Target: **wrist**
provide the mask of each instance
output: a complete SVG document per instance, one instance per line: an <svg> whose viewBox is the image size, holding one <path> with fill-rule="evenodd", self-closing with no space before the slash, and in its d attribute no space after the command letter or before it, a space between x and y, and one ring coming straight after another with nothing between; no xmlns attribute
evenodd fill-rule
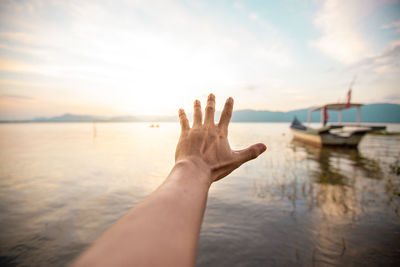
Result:
<svg viewBox="0 0 400 267"><path fill-rule="evenodd" d="M189 158L177 161L174 166L171 172L176 172L181 173L177 177L186 181L194 182L207 187L208 190L212 182L211 179L211 170L209 167L202 159L193 157L194 158Z"/></svg>

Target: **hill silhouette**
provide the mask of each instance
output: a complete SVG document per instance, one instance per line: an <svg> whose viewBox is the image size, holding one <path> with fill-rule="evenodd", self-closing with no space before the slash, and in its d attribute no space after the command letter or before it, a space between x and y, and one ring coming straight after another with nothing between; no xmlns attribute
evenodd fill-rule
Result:
<svg viewBox="0 0 400 267"><path fill-rule="evenodd" d="M126 116L104 117L73 114L68 113L63 115L54 117L41 117L30 120L12 121L1 121L4 122L173 122L178 120L177 116L152 116L148 115L140 116ZM307 121L308 113L308 108L306 109L301 109L284 112L261 110L250 110L252 109L234 111L231 120L233 122L291 122L295 116L302 122ZM361 107L361 122L367 122L400 123L400 104L395 104L384 103L380 104L369 104ZM354 108L342 111L342 122L352 122L356 121L356 109ZM312 112L311 122L320 122L320 112ZM336 122L338 116L336 111L329 111L330 122ZM221 112L217 111L216 114L216 118L219 118ZM191 113L187 116L191 118Z"/></svg>

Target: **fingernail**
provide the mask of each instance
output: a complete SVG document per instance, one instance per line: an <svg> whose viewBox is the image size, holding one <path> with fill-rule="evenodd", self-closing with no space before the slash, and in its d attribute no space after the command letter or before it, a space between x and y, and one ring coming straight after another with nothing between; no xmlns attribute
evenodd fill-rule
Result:
<svg viewBox="0 0 400 267"><path fill-rule="evenodd" d="M233 103L233 99L234 98L230 97L227 99L227 103L232 104Z"/></svg>
<svg viewBox="0 0 400 267"><path fill-rule="evenodd" d="M266 148L265 144L259 143L258 146L262 154L264 151L266 151L267 147Z"/></svg>
<svg viewBox="0 0 400 267"><path fill-rule="evenodd" d="M214 94L210 94L208 98L210 100L215 100L215 95Z"/></svg>
<svg viewBox="0 0 400 267"><path fill-rule="evenodd" d="M184 111L181 107L179 110L179 114L183 114L184 112Z"/></svg>
<svg viewBox="0 0 400 267"><path fill-rule="evenodd" d="M196 99L194 104L196 105L200 105L200 101Z"/></svg>

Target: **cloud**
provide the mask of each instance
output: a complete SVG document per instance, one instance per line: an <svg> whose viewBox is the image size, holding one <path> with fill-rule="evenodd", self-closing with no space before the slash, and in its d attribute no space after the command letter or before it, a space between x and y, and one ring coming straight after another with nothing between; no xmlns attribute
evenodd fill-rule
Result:
<svg viewBox="0 0 400 267"><path fill-rule="evenodd" d="M397 40L388 45L388 47L381 53L377 55L368 57L350 66L350 70L351 69L367 72L382 73L396 73L400 72L400 40Z"/></svg>
<svg viewBox="0 0 400 267"><path fill-rule="evenodd" d="M0 99L3 100L15 100L19 101L24 100L34 100L35 98L28 96L20 95L6 94L2 94L1 96L0 94Z"/></svg>
<svg viewBox="0 0 400 267"><path fill-rule="evenodd" d="M208 1L153 0L149 1L135 0L114 1L110 0L66 1L41 0L35 1L6 1L0 1L0 93L11 95L31 95L37 97L37 112L43 112L39 104L51 106L53 110L62 110L60 105L50 104L62 102L64 111L74 111L66 108L79 100L80 106L104 107L117 113L175 113L175 107L191 108L193 98L204 98L211 90L220 98L231 96L241 99L237 103L238 108L264 108L285 109L294 105L300 107L318 102L329 93L336 95L335 89L321 90L321 88L335 88L339 75L334 71L319 73L323 69L343 69L340 64L331 66L325 58L313 58L308 61L301 61L309 52L304 49L304 39L292 40L290 25L293 21L308 22L308 17L283 17L277 21L264 10L280 8L266 0L258 6L243 1L216 3ZM364 17L375 4L373 0L365 0L365 6L358 10L362 0L339 2L328 0L321 7L314 22L321 31L321 38L314 40L312 45L332 57L353 67L380 74L388 74L396 68L395 61L381 52L374 52L368 45L359 24L365 21ZM298 29L300 33L309 31L306 27ZM24 108L22 104L14 109L16 113L20 107ZM351 80L351 74L343 80Z"/></svg>
<svg viewBox="0 0 400 267"><path fill-rule="evenodd" d="M387 95L382 98L383 102L395 103L399 103L400 101L400 95L390 94L392 95Z"/></svg>
<svg viewBox="0 0 400 267"><path fill-rule="evenodd" d="M113 9L106 8L110 1L85 1L85 5L80 1L57 2L48 1L44 4L40 2L23 2L10 6L8 12L2 12L7 19L3 18L4 22L17 30L13 32L8 31L0 32L0 48L14 52L41 56L41 63L49 63L66 66L71 65L82 65L82 58L86 59L90 66L92 62L100 61L113 67L128 67L136 69L143 69L150 65L157 70L157 66L176 61L182 61L198 66L204 64L200 61L209 61L210 65L220 63L228 65L245 63L254 64L271 64L282 66L291 62L290 50L274 28L265 26L260 33L251 33L239 22L234 24L226 23L221 17L209 15L205 16L198 16L175 1L150 1L134 1L124 2ZM262 21L256 14L251 14L248 20L256 19ZM59 18L51 13L57 14L62 13ZM25 21L22 26L19 21Z"/></svg>
<svg viewBox="0 0 400 267"><path fill-rule="evenodd" d="M242 88L245 90L249 91L253 91L259 89L259 86L253 84L249 84L247 85L246 85Z"/></svg>
<svg viewBox="0 0 400 267"><path fill-rule="evenodd" d="M34 72L36 68L32 64L26 63L23 61L11 60L5 59L1 59L0 57L0 71L7 72Z"/></svg>
<svg viewBox="0 0 400 267"><path fill-rule="evenodd" d="M18 32L0 32L0 39L19 42L22 43L31 43L33 40L33 36L30 35L26 33Z"/></svg>
<svg viewBox="0 0 400 267"><path fill-rule="evenodd" d="M127 113L149 113L172 112L161 108L167 105L174 107L193 102L192 98L207 94L212 89L217 94L230 95L233 88L238 88L241 84L257 82L265 79L265 73L273 74L292 65L294 61L289 41L261 15L248 16L256 11L239 4L233 7L215 12L205 12L216 8L209 3L170 1L111 1L107 0L91 1L47 1L0 1L0 39L0 72L10 76L3 76L7 80L31 77L35 77L37 84L42 84L45 89L28 86L25 90L35 90L35 95L48 94L56 100L62 90L71 98L86 98L88 102L104 105L105 102ZM49 78L53 79L50 85Z"/></svg>
<svg viewBox="0 0 400 267"><path fill-rule="evenodd" d="M243 10L244 8L243 4L239 2L234 2L232 6L234 9L239 10Z"/></svg>
<svg viewBox="0 0 400 267"><path fill-rule="evenodd" d="M259 15L257 13L253 12L249 14L250 19L257 21L260 19Z"/></svg>
<svg viewBox="0 0 400 267"><path fill-rule="evenodd" d="M400 20L398 21L397 21L387 24L381 26L381 29L394 29L396 33L400 33Z"/></svg>
<svg viewBox="0 0 400 267"><path fill-rule="evenodd" d="M0 32L0 48L11 52L29 55L23 63L27 66L40 62L42 72L53 69L60 73L70 73L76 69L76 74L82 74L91 77L94 69L103 69L100 74L108 73L111 79L126 77L127 72L138 71L145 75L165 73L172 77L179 72L184 73L181 78L194 78L192 73L200 71L211 80L216 78L215 74L222 70L233 72L239 65L252 67L240 69L241 75L252 75L252 68L257 69L289 66L292 62L290 49L274 28L254 14L250 16L244 11L248 20L256 18L260 25L260 32L252 33L240 22L231 24L226 22L219 16L206 15L198 16L175 1L150 1L138 1L126 2L110 10L107 6L110 1L88 1L84 4L80 1L56 2L50 1L48 5L40 2L24 2L10 6L9 11L1 14L9 18L4 23L18 29L14 32ZM59 18L52 15L62 13ZM22 26L19 21L25 21ZM94 79L99 79L96 74Z"/></svg>
<svg viewBox="0 0 400 267"><path fill-rule="evenodd" d="M344 63L354 63L367 56L371 53L371 48L368 41L370 41L362 34L362 25L361 21L379 4L379 1L371 0L354 0L350 1L334 0L327 0L323 2L322 9L318 12L314 21L315 26L322 31L322 35L319 39L315 40L310 43L312 47L315 47L334 59Z"/></svg>

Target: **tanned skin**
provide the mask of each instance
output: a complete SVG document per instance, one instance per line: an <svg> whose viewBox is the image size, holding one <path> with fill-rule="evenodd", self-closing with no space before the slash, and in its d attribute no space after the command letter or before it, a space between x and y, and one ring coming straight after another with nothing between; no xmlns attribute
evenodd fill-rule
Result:
<svg viewBox="0 0 400 267"><path fill-rule="evenodd" d="M227 99L218 124L214 124L215 104L215 96L211 93L208 97L204 120L199 99L194 102L194 115L192 128L183 109L179 109L179 117L181 128L181 133L175 155L175 164L165 181L152 193L140 203L134 207L111 227L71 265L75 267L82 266L175 266L195 266L198 239L206 205L209 188L213 182L223 178L244 163L257 157L267 149L261 142L242 150L232 150L227 139L229 124L233 108L233 98Z"/></svg>

